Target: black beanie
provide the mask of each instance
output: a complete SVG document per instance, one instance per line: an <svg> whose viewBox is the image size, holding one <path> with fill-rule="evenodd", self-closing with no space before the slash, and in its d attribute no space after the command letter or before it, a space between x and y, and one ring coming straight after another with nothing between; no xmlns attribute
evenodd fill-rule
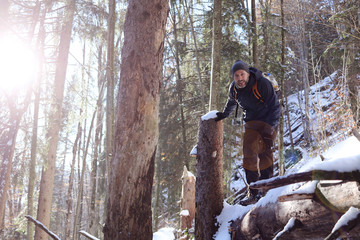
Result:
<svg viewBox="0 0 360 240"><path fill-rule="evenodd" d="M233 65L231 69L231 72L233 76L235 72L239 70L243 70L247 72L247 73L251 73L249 71L249 66L244 62L240 60L237 60Z"/></svg>

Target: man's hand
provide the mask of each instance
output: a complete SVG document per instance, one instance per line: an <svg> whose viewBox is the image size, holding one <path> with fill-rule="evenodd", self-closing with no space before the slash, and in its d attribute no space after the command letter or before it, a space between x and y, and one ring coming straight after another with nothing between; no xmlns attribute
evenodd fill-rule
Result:
<svg viewBox="0 0 360 240"><path fill-rule="evenodd" d="M218 112L216 113L217 117L216 116L215 121L219 121L227 117L225 115L223 112Z"/></svg>

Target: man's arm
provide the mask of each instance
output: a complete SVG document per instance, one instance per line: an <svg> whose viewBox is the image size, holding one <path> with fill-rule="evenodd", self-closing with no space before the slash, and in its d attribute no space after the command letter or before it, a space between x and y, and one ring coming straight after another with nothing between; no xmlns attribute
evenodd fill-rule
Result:
<svg viewBox="0 0 360 240"><path fill-rule="evenodd" d="M226 105L225 106L223 112L218 112L217 115L218 117L214 120L218 121L223 119L227 117L233 112L235 108L237 103L233 95L233 93L234 81L230 86L229 90L229 94Z"/></svg>

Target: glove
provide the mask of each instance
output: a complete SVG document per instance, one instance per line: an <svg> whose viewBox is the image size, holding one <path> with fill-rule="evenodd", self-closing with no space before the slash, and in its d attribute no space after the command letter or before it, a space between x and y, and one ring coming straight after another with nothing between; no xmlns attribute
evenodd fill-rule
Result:
<svg viewBox="0 0 360 240"><path fill-rule="evenodd" d="M222 112L218 112L216 113L217 117L216 116L215 121L219 121L227 117L228 116L224 116L226 115Z"/></svg>

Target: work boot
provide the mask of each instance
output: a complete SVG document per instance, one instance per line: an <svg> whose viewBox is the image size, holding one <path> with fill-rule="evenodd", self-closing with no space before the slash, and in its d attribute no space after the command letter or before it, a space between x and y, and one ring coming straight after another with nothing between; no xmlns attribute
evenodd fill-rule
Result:
<svg viewBox="0 0 360 240"><path fill-rule="evenodd" d="M251 194L248 196L243 200L241 200L239 204L245 206L250 205L256 203L258 199L257 198L255 195Z"/></svg>

